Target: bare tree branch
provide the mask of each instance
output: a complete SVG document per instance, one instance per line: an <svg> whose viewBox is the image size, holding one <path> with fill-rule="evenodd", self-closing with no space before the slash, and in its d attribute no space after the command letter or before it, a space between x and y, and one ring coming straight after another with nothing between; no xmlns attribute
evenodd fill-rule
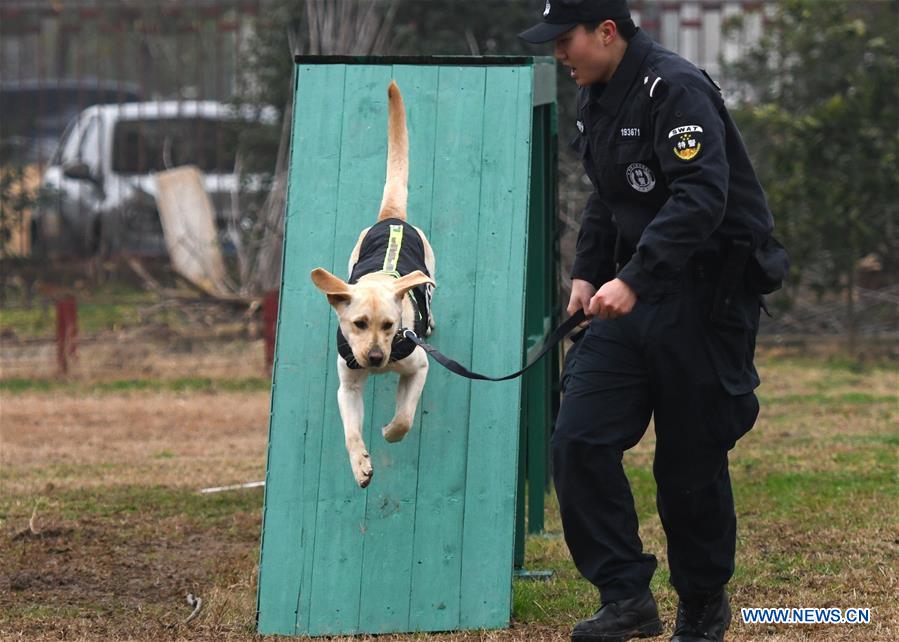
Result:
<svg viewBox="0 0 899 642"><path fill-rule="evenodd" d="M400 0L309 0L305 7L305 31L306 51L300 53L323 55L334 54L370 55L383 52L388 45ZM295 77L291 74L290 102L285 106L280 142L271 190L260 211L260 215L253 228L253 237L261 239L256 247L253 268L243 281L242 294L258 294L279 287L286 199L290 132L293 117L292 101ZM293 42L290 53L301 48Z"/></svg>

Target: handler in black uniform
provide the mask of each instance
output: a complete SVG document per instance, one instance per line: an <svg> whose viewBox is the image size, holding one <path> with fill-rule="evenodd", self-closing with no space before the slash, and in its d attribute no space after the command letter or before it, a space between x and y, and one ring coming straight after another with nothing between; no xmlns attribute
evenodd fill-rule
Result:
<svg viewBox="0 0 899 642"><path fill-rule="evenodd" d="M657 44L634 26L625 0L545 0L543 22L519 35L531 43L555 41L555 54L579 86L576 149L595 189L584 210L573 271L569 314L582 308L593 320L567 359L562 379L564 396L553 437L554 476L566 540L578 570L601 591L601 607L594 616L575 625L572 640L615 641L661 634L657 605L649 589L657 558L643 552L631 491L622 467L622 453L639 442L653 415L657 440L654 464L658 510L667 538L671 583L680 597L673 641L721 640L732 616L724 588L734 571L736 524L727 453L755 421L760 407L753 391L760 383L753 361L762 294L778 288L787 268L786 252L771 236L774 222L742 141L715 84L704 71Z"/></svg>

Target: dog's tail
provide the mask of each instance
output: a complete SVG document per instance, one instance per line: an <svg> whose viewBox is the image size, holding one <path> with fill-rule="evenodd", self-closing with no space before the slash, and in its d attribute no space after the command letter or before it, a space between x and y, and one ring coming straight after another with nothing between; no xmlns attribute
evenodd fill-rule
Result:
<svg viewBox="0 0 899 642"><path fill-rule="evenodd" d="M406 221L406 212L408 196L408 136L405 111L403 100L396 82L392 81L388 89L389 108L388 123L388 147L386 179L378 221L388 218L398 218Z"/></svg>

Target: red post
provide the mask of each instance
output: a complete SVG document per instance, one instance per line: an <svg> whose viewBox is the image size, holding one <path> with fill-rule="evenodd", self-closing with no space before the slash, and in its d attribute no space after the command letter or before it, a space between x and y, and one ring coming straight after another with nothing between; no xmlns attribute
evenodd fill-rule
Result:
<svg viewBox="0 0 899 642"><path fill-rule="evenodd" d="M68 296L56 301L57 331L57 360L60 374L67 374L69 360L77 356L77 339L78 335L77 322L77 305L74 296Z"/></svg>
<svg viewBox="0 0 899 642"><path fill-rule="evenodd" d="M276 331L278 308L279 294L279 290L273 290L266 293L263 302L263 329L265 356L265 360L267 368L271 369L274 360Z"/></svg>

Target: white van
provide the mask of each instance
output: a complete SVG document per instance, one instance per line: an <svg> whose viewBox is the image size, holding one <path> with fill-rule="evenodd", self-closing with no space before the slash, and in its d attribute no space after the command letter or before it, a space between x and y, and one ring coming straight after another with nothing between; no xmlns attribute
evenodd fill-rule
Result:
<svg viewBox="0 0 899 642"><path fill-rule="evenodd" d="M155 172L193 164L205 175L205 187L213 202L226 253L229 246L225 232L229 221L247 229L267 189L266 177L274 168L278 132L276 110L270 107L239 110L230 105L209 101L171 101L92 106L81 112L69 126L42 179L44 197L32 220L32 244L34 252L80 255L108 255L124 253L141 256L166 256L166 248L155 200Z"/></svg>

